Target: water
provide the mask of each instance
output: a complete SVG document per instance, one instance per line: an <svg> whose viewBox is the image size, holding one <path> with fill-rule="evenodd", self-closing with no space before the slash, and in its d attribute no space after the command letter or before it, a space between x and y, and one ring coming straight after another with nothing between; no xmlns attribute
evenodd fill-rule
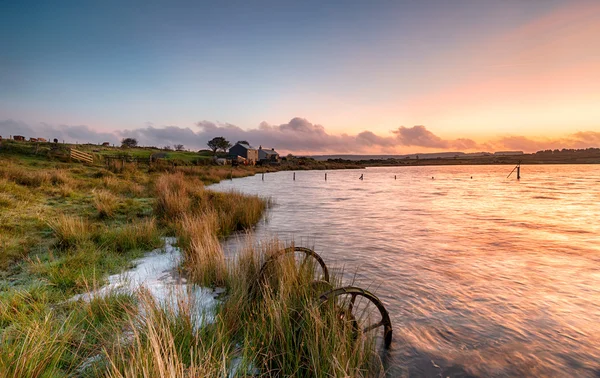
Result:
<svg viewBox="0 0 600 378"><path fill-rule="evenodd" d="M254 233L257 239L277 238L315 248L330 266L344 266L349 279L356 272L356 285L374 290L390 312L394 328L394 341L384 360L390 376L462 377L467 376L554 376L559 377L600 376L600 171L597 166L523 166L521 180L505 179L512 166L458 166L371 168L364 170L328 171L326 182L322 171L296 171L296 181L292 181L292 172L280 172L245 178L222 182L210 188L224 191L233 190L272 198L275 203ZM234 250L240 242L226 245Z"/></svg>
<svg viewBox="0 0 600 378"><path fill-rule="evenodd" d="M142 257L133 261L134 267L118 274L112 275L107 278L107 284L92 291L73 296L71 300L82 300L86 301L114 293L135 293L142 289L146 290L161 306L178 311L179 302L183 299L189 302L189 306L199 309L192 320L197 327L213 320L213 313L218 300L217 296L222 293L222 289L214 290L187 283L187 279L178 273L178 268L181 262L181 249L174 246L176 238L169 237L164 239L165 244L163 248L159 248L147 253Z"/></svg>

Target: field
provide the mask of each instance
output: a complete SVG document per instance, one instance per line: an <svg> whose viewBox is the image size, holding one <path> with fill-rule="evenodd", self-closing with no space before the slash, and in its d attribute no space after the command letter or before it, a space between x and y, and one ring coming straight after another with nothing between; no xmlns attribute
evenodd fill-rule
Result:
<svg viewBox="0 0 600 378"><path fill-rule="evenodd" d="M129 162L116 166L106 166L99 157L90 165L67 161L62 149L49 146L5 141L0 150L0 376L5 377L140 377L226 376L228 372L240 376L369 376L379 374L380 365L372 353L372 340L368 338L354 339L352 328L337 319L335 310L316 305L310 283L312 277L284 260L273 282L258 292L252 290L262 261L280 247L276 241L262 248L252 247L234 260L226 260L219 241L236 231L249 230L259 221L268 203L261 198L232 193L216 193L204 188L204 184L263 172L265 168L243 167L235 168L193 164L166 164L150 166ZM194 307L188 293L179 293L178 310L159 304L145 291L128 294L116 292L89 300L70 300L73 296L103 285L108 275L127 269L135 258L162 245L164 236L177 236L184 255L180 271L191 281L204 286L226 288L226 294L215 312L213 323L199 327L194 323L192 313L203 310ZM191 162L206 158L183 152L173 157Z"/></svg>

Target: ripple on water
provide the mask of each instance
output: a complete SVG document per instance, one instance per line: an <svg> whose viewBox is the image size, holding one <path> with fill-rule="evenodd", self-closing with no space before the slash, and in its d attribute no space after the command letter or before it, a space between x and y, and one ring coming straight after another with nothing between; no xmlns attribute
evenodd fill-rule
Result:
<svg viewBox="0 0 600 378"><path fill-rule="evenodd" d="M597 267L600 260L600 206L596 206L599 191L590 184L600 182L600 171L594 166L523 166L521 182L508 178L505 166L408 167L370 168L365 171L335 171L324 186L321 172L302 172L302 179L306 185L301 187L284 177L274 176L267 182L244 178L213 186L217 190L235 189L247 193L271 197L281 205L269 209L269 221L256 227L254 238L258 239L279 236L283 241L310 242L330 265L344 267L346 279L376 290L390 312L395 329L393 348L383 357L391 376L462 377L514 376L597 377L600 370L600 275ZM368 178L362 181L356 179L362 172ZM586 177L585 181L569 177ZM472 176L473 180L458 179Z"/></svg>

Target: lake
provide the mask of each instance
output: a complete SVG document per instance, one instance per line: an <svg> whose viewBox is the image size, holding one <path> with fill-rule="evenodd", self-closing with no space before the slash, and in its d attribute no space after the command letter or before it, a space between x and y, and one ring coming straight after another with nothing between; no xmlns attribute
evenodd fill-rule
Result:
<svg viewBox="0 0 600 378"><path fill-rule="evenodd" d="M394 328L394 340L391 348L383 357L390 376L460 377L475 376L580 376L599 377L600 371L600 168L593 165L539 165L522 167L520 182L514 175L506 179L513 166L446 166L369 168L364 170L298 171L294 182L292 172L279 172L232 180L213 185L211 189L223 191L232 190L271 198L274 203L254 232L256 240L278 239L314 248L330 266L343 267L349 281L355 275L355 285L374 291L390 312ZM232 239L225 247L234 251L243 241Z"/></svg>

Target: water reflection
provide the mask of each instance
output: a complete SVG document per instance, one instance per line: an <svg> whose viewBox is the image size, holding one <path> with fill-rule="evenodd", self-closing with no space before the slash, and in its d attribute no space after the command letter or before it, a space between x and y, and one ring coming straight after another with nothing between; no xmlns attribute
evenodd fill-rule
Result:
<svg viewBox="0 0 600 378"><path fill-rule="evenodd" d="M600 209L598 205L600 173L595 166L523 166L521 181L506 179L507 166L373 168L359 171L329 171L326 182L322 171L297 172L295 182L290 171L255 177L225 181L212 187L218 190L233 190L270 197L276 202L265 219L257 228L255 238L262 239L277 236L282 240L315 247L328 263L343 266L350 276L356 272L357 285L375 290L390 312L395 330L393 347L387 358L391 376L592 376L597 376L600 369L600 285L599 254Z"/></svg>

